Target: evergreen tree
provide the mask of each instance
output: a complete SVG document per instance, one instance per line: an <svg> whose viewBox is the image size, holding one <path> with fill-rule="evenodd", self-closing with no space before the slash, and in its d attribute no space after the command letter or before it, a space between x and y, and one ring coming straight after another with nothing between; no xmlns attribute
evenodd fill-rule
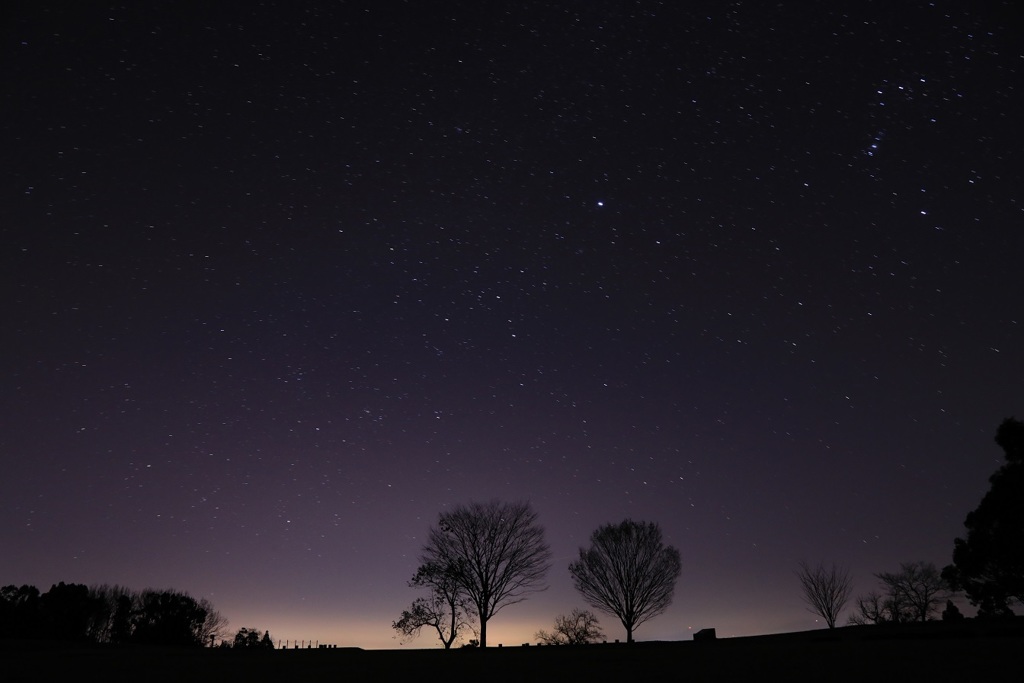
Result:
<svg viewBox="0 0 1024 683"><path fill-rule="evenodd" d="M1024 423L1011 418L1004 421L998 429L995 440L1005 453L1006 462L990 479L990 488L976 509L968 514L964 523L968 533L966 538L957 538L954 543L953 562L943 570L943 576L955 590L963 590L973 605L978 606L980 617L1012 615L1011 604L1024 602Z"/></svg>

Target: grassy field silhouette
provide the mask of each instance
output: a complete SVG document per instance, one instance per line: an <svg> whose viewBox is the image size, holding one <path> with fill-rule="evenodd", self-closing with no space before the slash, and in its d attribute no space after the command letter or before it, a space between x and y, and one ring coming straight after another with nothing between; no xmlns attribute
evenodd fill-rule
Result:
<svg viewBox="0 0 1024 683"><path fill-rule="evenodd" d="M348 680L371 681L412 680L424 677L447 682L476 681L571 680L604 681L684 679L688 681L733 681L769 678L791 681L929 680L952 681L995 679L1018 662L1024 639L1024 627L1016 620L999 627L964 624L953 627L940 623L885 627L847 627L834 630L724 639L706 642L650 642L572 646L491 647L485 650L363 650L356 648L257 651L79 646L11 640L2 644L3 679L9 682L54 680L161 681L299 681Z"/></svg>

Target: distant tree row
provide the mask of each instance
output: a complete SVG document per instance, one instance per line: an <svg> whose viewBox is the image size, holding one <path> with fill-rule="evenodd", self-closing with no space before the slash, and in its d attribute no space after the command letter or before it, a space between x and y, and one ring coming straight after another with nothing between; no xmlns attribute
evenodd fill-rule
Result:
<svg viewBox="0 0 1024 683"><path fill-rule="evenodd" d="M243 627L237 631L234 637L231 641L225 640L221 642L220 647L227 648L249 650L273 650L275 647L268 631L264 631L261 637L259 629L255 628L247 628Z"/></svg>
<svg viewBox="0 0 1024 683"><path fill-rule="evenodd" d="M447 650L469 629L480 637L470 642L487 647L487 623L501 608L523 601L531 593L544 590L543 579L550 566L550 552L536 514L528 504L494 501L457 506L439 516L438 524L430 529L421 556L421 565L409 585L427 591L427 596L415 600L391 626L404 638L416 637L423 628L434 630ZM635 628L669 607L680 570L679 551L663 544L659 526L630 520L602 526L592 534L590 549L580 548L578 560L568 566L576 588L591 606L619 618L631 643ZM568 617L559 616L553 634L539 633L538 637L551 643L588 642L598 637L597 619L590 611L576 611Z"/></svg>
<svg viewBox="0 0 1024 683"><path fill-rule="evenodd" d="M934 618L944 603L943 620L963 619L962 615L950 598L961 590L978 610L978 619L1013 616L1013 606L1024 604L1024 423L1009 417L997 429L995 440L1003 450L1006 462L990 478L990 489L976 509L967 515L964 524L968 532L966 537L954 540L953 562L940 572L934 564L922 561L901 563L899 571L878 573L879 588L855 599L855 613L848 618L851 624L924 622ZM804 599L810 611L822 617L830 628L834 628L839 614L850 599L852 580L844 568L819 564L815 568L801 562L797 571Z"/></svg>
<svg viewBox="0 0 1024 683"><path fill-rule="evenodd" d="M929 621L938 613L939 609L951 596L952 592L934 564L919 561L902 563L899 572L884 572L876 574L880 590L872 591L856 600L856 613L850 617L850 624L904 623Z"/></svg>
<svg viewBox="0 0 1024 683"><path fill-rule="evenodd" d="M222 636L227 622L206 599L196 600L186 593L173 590L145 590L137 593L121 586L102 585L90 588L82 584L68 584L60 582L41 594L37 587L8 585L0 589L0 638L41 639L119 644L124 643L184 646L203 646Z"/></svg>
<svg viewBox="0 0 1024 683"><path fill-rule="evenodd" d="M501 608L523 601L531 593L544 590L543 578L550 567L550 549L530 504L494 501L457 506L439 516L437 525L431 528L420 556L421 564L409 585L427 591L391 625L405 638L416 637L424 627L436 632L445 648L450 648L467 629L479 634L471 643L487 647L487 623ZM932 562L903 562L898 571L875 573L879 588L857 598L850 624L921 622L935 618L944 603L943 619L963 618L950 598L962 591L983 617L1011 615L1013 605L1024 604L1024 423L1012 418L1001 423L995 440L1005 452L1006 462L990 479L990 490L965 520L968 535L954 541L953 563L940 572ZM568 565L575 587L590 606L618 618L632 643L634 629L669 607L680 570L679 551L663 544L658 524L630 521L602 526L592 534L590 548L580 548L578 559ZM847 569L834 565L801 563L796 571L807 607L834 629L852 594L852 580ZM551 644L589 642L601 636L596 615L576 609L571 615L558 615L553 632L538 631L537 639Z"/></svg>

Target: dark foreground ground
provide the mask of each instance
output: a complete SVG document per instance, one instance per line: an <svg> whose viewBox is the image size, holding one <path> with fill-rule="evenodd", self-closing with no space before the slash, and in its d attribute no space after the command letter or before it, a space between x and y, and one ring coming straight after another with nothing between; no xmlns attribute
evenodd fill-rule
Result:
<svg viewBox="0 0 1024 683"><path fill-rule="evenodd" d="M594 645L579 647L509 647L480 650L296 650L261 652L206 650L117 649L7 641L0 644L0 681L119 681L262 682L437 680L447 683L570 681L643 681L684 680L688 682L771 680L800 681L946 681L999 680L1018 668L1024 656L1024 630L1018 626L999 629L941 628L882 629L877 627L850 627L836 630L698 642L668 642Z"/></svg>

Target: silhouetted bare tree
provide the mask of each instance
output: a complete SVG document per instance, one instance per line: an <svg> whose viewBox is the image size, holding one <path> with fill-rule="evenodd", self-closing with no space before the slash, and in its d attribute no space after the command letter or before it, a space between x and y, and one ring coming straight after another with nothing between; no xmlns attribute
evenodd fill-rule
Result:
<svg viewBox="0 0 1024 683"><path fill-rule="evenodd" d="M901 564L900 572L882 573L876 575L885 587L888 593L900 606L905 621L926 621L934 615L950 596L948 585L934 564L920 561Z"/></svg>
<svg viewBox="0 0 1024 683"><path fill-rule="evenodd" d="M902 563L898 572L889 573L883 572L875 575L880 583L881 593L874 591L857 599L857 611L849 620L854 624L900 623L929 620L950 597L951 591L934 564L918 561Z"/></svg>
<svg viewBox="0 0 1024 683"><path fill-rule="evenodd" d="M578 560L570 564L569 568L576 588L591 606L618 617L626 630L628 642L633 642L633 632L638 626L661 613L671 604L675 582L681 572L679 551L673 547L663 545L661 530L656 523L635 522L628 519L621 523L602 526L592 533L590 549L580 548Z"/></svg>
<svg viewBox="0 0 1024 683"><path fill-rule="evenodd" d="M123 586L101 584L92 586L89 590L95 601L97 606L89 626L90 638L93 642L104 643L121 642L114 638L123 631L130 632L130 625L131 609L118 611L122 597L131 602L132 592ZM122 629L119 620L123 618L128 623L128 629Z"/></svg>
<svg viewBox="0 0 1024 683"><path fill-rule="evenodd" d="M219 612L214 607L210 601L205 598L201 598L198 602L199 607L205 612L205 617L201 625L198 630L198 638L202 644L212 646L215 641L224 637L227 631L228 625L228 620ZM268 634L267 630L264 635Z"/></svg>
<svg viewBox="0 0 1024 683"><path fill-rule="evenodd" d="M550 566L550 550L544 539L544 529L537 522L537 516L528 503L505 503L494 501L457 506L440 515L437 526L430 529L422 557L422 564L445 567L456 576L458 585L473 605L479 620L479 647L487 647L487 622L502 608L523 601L529 593L545 589L541 582Z"/></svg>
<svg viewBox="0 0 1024 683"><path fill-rule="evenodd" d="M852 581L847 570L834 564L827 568L822 562L813 568L801 560L797 573L809 611L822 617L830 629L834 629L839 615L849 599L852 589Z"/></svg>
<svg viewBox="0 0 1024 683"><path fill-rule="evenodd" d="M857 611L849 617L849 624L859 625L878 624L898 620L899 612L899 607L876 591L872 591L867 594L857 598L855 602Z"/></svg>
<svg viewBox="0 0 1024 683"><path fill-rule="evenodd" d="M130 641L133 634L134 625L133 616L135 612L138 596L128 591L115 597L114 609L111 619L109 634L109 643L124 643Z"/></svg>
<svg viewBox="0 0 1024 683"><path fill-rule="evenodd" d="M391 625L398 632L406 639L415 638L424 627L431 627L436 631L445 649L449 649L458 639L462 631L472 626L472 606L460 583L458 572L452 567L444 567L434 564L424 564L409 583L412 587L428 589L429 593L426 598L417 598L408 609L403 611L401 617Z"/></svg>
<svg viewBox="0 0 1024 683"><path fill-rule="evenodd" d="M541 643L551 645L571 645L592 643L604 636L598 625L598 619L596 615L588 610L574 609L570 615L557 615L552 633L541 630L535 634L535 638Z"/></svg>

